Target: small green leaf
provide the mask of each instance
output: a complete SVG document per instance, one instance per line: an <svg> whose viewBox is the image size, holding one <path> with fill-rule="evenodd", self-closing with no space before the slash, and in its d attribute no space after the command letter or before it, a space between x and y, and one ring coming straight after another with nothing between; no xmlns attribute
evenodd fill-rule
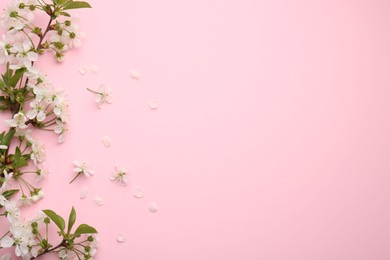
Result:
<svg viewBox="0 0 390 260"><path fill-rule="evenodd" d="M76 212L74 208L73 206L69 216L68 225L68 234L70 233L73 226L76 220Z"/></svg>
<svg viewBox="0 0 390 260"><path fill-rule="evenodd" d="M12 164L15 170L16 169L25 166L28 164L27 161L22 158L22 154L20 148L17 146L15 149L15 153L13 157L13 164Z"/></svg>
<svg viewBox="0 0 390 260"><path fill-rule="evenodd" d="M8 190L4 192L3 193L2 195L6 198L8 199L10 198L20 190Z"/></svg>
<svg viewBox="0 0 390 260"><path fill-rule="evenodd" d="M4 145L9 146L12 139L15 134L16 131L15 128L12 128L4 137L2 140L1 144Z"/></svg>
<svg viewBox="0 0 390 260"><path fill-rule="evenodd" d="M21 158L17 160L15 159L14 163L12 164L15 170L16 169L17 169L28 165L28 160L24 159L26 158L21 157Z"/></svg>
<svg viewBox="0 0 390 260"><path fill-rule="evenodd" d="M20 69L16 70L14 75L10 78L9 83L10 86L15 87L19 81L23 76L26 71L25 67Z"/></svg>
<svg viewBox="0 0 390 260"><path fill-rule="evenodd" d="M5 96L0 96L0 110L9 110L11 106L10 100L4 97Z"/></svg>
<svg viewBox="0 0 390 260"><path fill-rule="evenodd" d="M5 85L3 81L1 79L0 81L0 89L3 89Z"/></svg>
<svg viewBox="0 0 390 260"><path fill-rule="evenodd" d="M44 213L59 227L61 231L64 231L65 227L65 220L60 216L53 211L51 210L43 210Z"/></svg>
<svg viewBox="0 0 390 260"><path fill-rule="evenodd" d="M67 17L71 17L71 15L69 13L65 12L60 12L60 14Z"/></svg>
<svg viewBox="0 0 390 260"><path fill-rule="evenodd" d="M91 5L89 3L82 1L72 1L68 3L64 6L63 10L75 9L86 8L91 8Z"/></svg>
<svg viewBox="0 0 390 260"><path fill-rule="evenodd" d="M74 234L76 236L80 236L82 234L92 234L97 233L97 230L94 228L86 224L82 224L80 225L79 225Z"/></svg>
<svg viewBox="0 0 390 260"><path fill-rule="evenodd" d="M9 81L11 77L13 72L12 70L8 68L6 72L5 71L4 75L2 75L3 82L6 87L10 87Z"/></svg>
<svg viewBox="0 0 390 260"><path fill-rule="evenodd" d="M19 147L17 146L16 145L14 159L16 161L20 159L21 157L21 151Z"/></svg>
<svg viewBox="0 0 390 260"><path fill-rule="evenodd" d="M1 194L8 200L20 190L8 190L4 192ZM0 205L0 208L4 207Z"/></svg>
<svg viewBox="0 0 390 260"><path fill-rule="evenodd" d="M14 104L15 100L15 95L12 91L10 94L10 98L11 102L13 102Z"/></svg>

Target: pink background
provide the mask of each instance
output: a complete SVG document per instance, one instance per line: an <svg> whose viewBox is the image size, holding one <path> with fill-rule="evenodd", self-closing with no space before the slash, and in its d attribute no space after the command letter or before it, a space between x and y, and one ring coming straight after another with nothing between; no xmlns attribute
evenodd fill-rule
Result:
<svg viewBox="0 0 390 260"><path fill-rule="evenodd" d="M39 63L57 85L67 90L71 107L71 132L65 145L56 145L54 136L44 134L51 174L43 185L47 197L35 206L33 210L49 208L66 215L73 204L78 212L78 220L92 224L100 231L101 245L97 259L170 260L330 260L390 260L390 86L390 0L326 0L321 1L297 0L195 0L151 0L109 1L91 0L94 9L74 12L80 15L82 28L86 35L83 46L78 50L69 52L64 63L57 66L49 56ZM99 111L94 103L94 96L84 88L97 88L102 83L112 88L115 102ZM69 186L73 160L87 160L97 172L91 179L81 178ZM108 180L115 165L128 167L131 173L129 185L125 188ZM94 64L100 67L100 73L81 76L77 68ZM139 187L145 191L145 198L138 200L132 197L132 190ZM104 148L100 139L106 135L112 137L112 148ZM131 80L130 69L138 70L142 76L140 81ZM85 185L90 191L87 199L80 201L79 194ZM91 200L97 195L104 199L104 205L98 208ZM147 210L151 202L159 203L159 211L154 214ZM124 233L128 240L121 245L115 241L118 233ZM157 101L160 107L154 111L148 108L149 101Z"/></svg>

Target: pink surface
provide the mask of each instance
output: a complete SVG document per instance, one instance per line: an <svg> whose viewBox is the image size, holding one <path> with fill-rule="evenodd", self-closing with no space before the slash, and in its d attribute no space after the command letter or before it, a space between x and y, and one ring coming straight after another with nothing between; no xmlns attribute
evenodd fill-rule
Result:
<svg viewBox="0 0 390 260"><path fill-rule="evenodd" d="M385 0L324 1L282 0L229 0L103 1L93 0L93 10L78 11L86 37L80 50L69 52L64 64L56 65L49 56L39 63L57 85L67 90L71 107L71 133L64 145L56 145L54 135L45 135L51 176L43 185L47 197L35 206L33 210L51 208L66 215L73 204L77 208L79 221L88 222L100 231L101 245L97 259L172 260L350 260L388 260L390 256L390 101L390 36L390 2ZM96 88L102 83L112 88L115 102L98 110L86 87ZM73 160L87 160L96 173L91 179L80 178L71 185ZM115 166L127 166L131 172L130 186L123 187L108 180ZM80 66L93 64L100 66L100 73L82 76L77 72ZM138 200L132 197L132 190L138 186L144 190L145 198ZM106 135L112 137L112 148L104 148L100 139ZM80 201L79 195L84 185L89 187L89 198ZM147 210L150 202L157 202L160 210L154 215ZM138 70L142 76L140 81L131 80L130 69ZM104 205L98 208L91 200L97 195L104 199ZM128 239L123 245L116 242L117 233L123 233ZM148 104L151 100L159 103L158 110L150 110Z"/></svg>

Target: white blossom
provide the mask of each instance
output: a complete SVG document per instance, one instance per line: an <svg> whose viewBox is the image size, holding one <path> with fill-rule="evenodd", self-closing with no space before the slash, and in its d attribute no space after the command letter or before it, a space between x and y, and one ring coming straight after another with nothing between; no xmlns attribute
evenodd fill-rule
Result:
<svg viewBox="0 0 390 260"><path fill-rule="evenodd" d="M31 67L32 63L38 60L38 55L33 49L32 43L28 40L23 41L25 42L20 43L18 42L13 45L10 50L12 53L16 53L15 56L18 62L19 63L15 65L18 65L23 66L27 68Z"/></svg>
<svg viewBox="0 0 390 260"><path fill-rule="evenodd" d="M28 23L31 22L26 19L21 19L20 17L25 15L25 11L20 9L19 6L19 2L17 1L11 1L7 6L2 15L0 16L1 22L4 28L8 30L12 33L16 31L22 30L26 24L30 24Z"/></svg>
<svg viewBox="0 0 390 260"><path fill-rule="evenodd" d="M103 85L101 85L98 92L90 89L86 89L89 91L96 94L96 96L95 100L97 104L98 108L101 108L103 104L107 103L108 104L114 103L113 102L113 97L112 97L110 89L108 89Z"/></svg>
<svg viewBox="0 0 390 260"><path fill-rule="evenodd" d="M13 116L13 119L7 120L5 120L5 122L8 126L12 127L16 127L22 129L28 128L27 127L27 125L25 124L27 120L26 116L22 113L24 112L19 112Z"/></svg>
<svg viewBox="0 0 390 260"><path fill-rule="evenodd" d="M125 186L127 183L127 169L125 168L121 168L115 167L115 172L110 178L111 181L116 181Z"/></svg>
<svg viewBox="0 0 390 260"><path fill-rule="evenodd" d="M77 256L75 252L67 249L65 248L63 248L58 254L59 258L63 260L69 260L67 259L72 260L77 259Z"/></svg>
<svg viewBox="0 0 390 260"><path fill-rule="evenodd" d="M17 203L14 201L5 201L3 206L4 206L6 213L7 218L10 223L12 223L18 220L20 213L20 211L18 207L17 208Z"/></svg>
<svg viewBox="0 0 390 260"><path fill-rule="evenodd" d="M77 173L82 173L87 177L89 177L94 174L93 170L90 169L86 162L81 162L75 161L73 162L76 167L72 170Z"/></svg>
<svg viewBox="0 0 390 260"><path fill-rule="evenodd" d="M59 135L57 140L59 144L60 143L63 143L65 139L65 136L68 131L68 129L64 123L62 121L58 120L56 122L56 126L54 128L54 132Z"/></svg>
<svg viewBox="0 0 390 260"><path fill-rule="evenodd" d="M34 192L34 194L32 194L31 199L33 203L34 201L34 203L40 200L44 197L44 193L43 191L39 189L38 191Z"/></svg>
<svg viewBox="0 0 390 260"><path fill-rule="evenodd" d="M45 166L41 164L39 165L38 166L38 167L36 171L36 175L37 175L35 179L36 182L38 182L42 180L42 179L47 177L49 173L49 170L48 169L44 167Z"/></svg>
<svg viewBox="0 0 390 260"><path fill-rule="evenodd" d="M55 94L54 103L55 106L53 110L55 115L60 119L61 119L62 122L67 123L69 120L68 104L66 98L62 95L59 93Z"/></svg>
<svg viewBox="0 0 390 260"><path fill-rule="evenodd" d="M6 63L7 59L9 55L7 47L7 43L4 41L5 37L3 34L2 38L3 36L3 41L0 41L0 64L2 64Z"/></svg>
<svg viewBox="0 0 390 260"><path fill-rule="evenodd" d="M35 165L36 164L44 162L46 157L45 152L45 148L44 144L40 142L36 139L32 137L28 137L28 140L31 144L31 148L32 150L30 158L34 161Z"/></svg>
<svg viewBox="0 0 390 260"><path fill-rule="evenodd" d="M9 172L8 174L7 170L4 169L3 173L4 177L2 185L0 188L0 193L3 193L6 189L8 185L8 184L13 177L13 172Z"/></svg>
<svg viewBox="0 0 390 260"><path fill-rule="evenodd" d="M30 103L31 108L26 114L26 115L29 119L33 119L36 118L38 122L41 122L45 120L46 116L45 110L47 105L45 103L35 100Z"/></svg>

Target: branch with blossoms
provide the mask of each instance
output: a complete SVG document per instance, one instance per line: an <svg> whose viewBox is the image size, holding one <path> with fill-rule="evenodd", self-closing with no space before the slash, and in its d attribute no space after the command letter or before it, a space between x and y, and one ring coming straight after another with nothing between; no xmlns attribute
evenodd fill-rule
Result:
<svg viewBox="0 0 390 260"><path fill-rule="evenodd" d="M44 195L42 188L31 181L29 175L34 175L38 181L48 173L43 165L45 158L45 145L33 136L33 130L37 129L52 132L57 135L58 143L64 142L69 120L68 105L63 91L56 89L49 79L33 64L38 60L40 55L51 53L57 61L62 62L67 51L80 45L81 32L68 10L91 7L87 2L68 0L12 0L0 18L1 24L6 33L2 37L0 44L0 62L4 67L5 72L0 77L0 111L8 111L12 117L4 122L9 128L0 134L0 218L0 222L2 226L8 223L8 230L0 239L0 256L2 260L2 249L13 247L16 256L26 259L35 259L49 253L55 253L62 259L92 259L96 252L97 242L96 229L86 224L82 224L73 230L76 220L76 210L72 208L67 221L52 210L45 210L38 212L36 217L30 220L24 220L21 216L21 207L32 204L42 199ZM40 15L46 16L48 20L46 26L42 27L35 22L35 17ZM59 236L58 242L54 246L49 230L55 227Z"/></svg>

